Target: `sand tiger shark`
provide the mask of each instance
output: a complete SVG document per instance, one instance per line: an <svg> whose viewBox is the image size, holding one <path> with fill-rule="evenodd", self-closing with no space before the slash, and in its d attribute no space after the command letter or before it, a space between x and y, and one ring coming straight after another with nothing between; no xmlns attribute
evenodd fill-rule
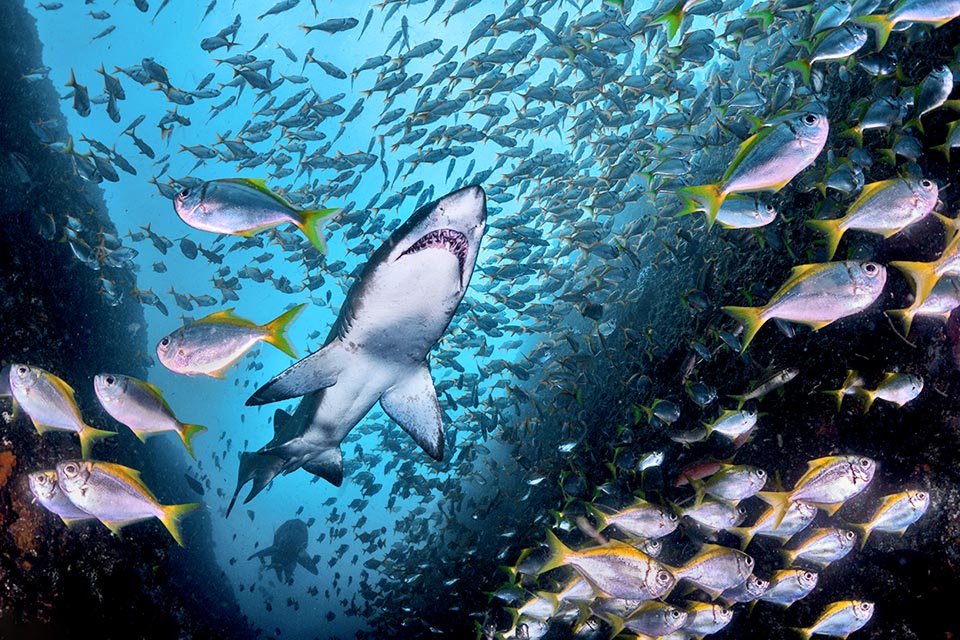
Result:
<svg viewBox="0 0 960 640"><path fill-rule="evenodd" d="M258 494L276 475L302 468L339 486L344 476L340 443L376 403L435 460L443 460L444 447L442 416L426 356L447 328L469 284L486 227L486 193L478 186L467 186L419 208L372 255L351 288L323 347L274 377L247 400L248 407L303 396L292 416L279 409L274 413L274 438L258 451L241 453L238 482L228 513L245 483L254 482L245 504Z"/></svg>

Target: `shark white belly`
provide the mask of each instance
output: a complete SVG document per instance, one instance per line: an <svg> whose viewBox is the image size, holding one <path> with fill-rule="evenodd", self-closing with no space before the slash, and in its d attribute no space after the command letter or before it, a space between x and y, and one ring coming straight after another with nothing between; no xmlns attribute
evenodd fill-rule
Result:
<svg viewBox="0 0 960 640"><path fill-rule="evenodd" d="M253 406L300 396L304 398L292 416L280 410L275 413L275 437L256 453L242 453L235 499L246 482L254 482L246 503L277 475L303 468L339 486L343 475L340 443L377 402L433 459L442 460L444 448L442 417L426 356L447 328L469 284L486 226L485 192L476 185L456 191L420 208L374 253L350 291L323 348L285 370L255 392L246 403Z"/></svg>

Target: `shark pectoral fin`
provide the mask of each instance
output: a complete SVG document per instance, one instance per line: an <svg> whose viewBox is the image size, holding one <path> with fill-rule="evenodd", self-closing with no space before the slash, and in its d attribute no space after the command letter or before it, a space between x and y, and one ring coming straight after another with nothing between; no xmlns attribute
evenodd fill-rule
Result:
<svg viewBox="0 0 960 640"><path fill-rule="evenodd" d="M256 558L262 559L267 556L272 555L275 551L274 547L270 546L259 551L253 553L248 559L249 560Z"/></svg>
<svg viewBox="0 0 960 640"><path fill-rule="evenodd" d="M307 554L305 550L304 550L299 553L297 560L298 564L311 573L315 575L319 574L316 561Z"/></svg>
<svg viewBox="0 0 960 640"><path fill-rule="evenodd" d="M336 384L339 374L345 365L347 355L340 341L334 341L298 362L276 376L252 395L246 402L246 406L255 406L301 396Z"/></svg>
<svg viewBox="0 0 960 640"><path fill-rule="evenodd" d="M259 453L243 452L240 457L237 485L227 510L226 517L230 514L241 488L248 482L253 481L253 486L244 503L248 502L260 492L283 468L285 460L277 456Z"/></svg>
<svg viewBox="0 0 960 640"><path fill-rule="evenodd" d="M380 398L380 404L384 411L395 421L435 460L442 460L444 445L441 414L435 389L428 365L425 360L411 372L407 377L385 391Z"/></svg>

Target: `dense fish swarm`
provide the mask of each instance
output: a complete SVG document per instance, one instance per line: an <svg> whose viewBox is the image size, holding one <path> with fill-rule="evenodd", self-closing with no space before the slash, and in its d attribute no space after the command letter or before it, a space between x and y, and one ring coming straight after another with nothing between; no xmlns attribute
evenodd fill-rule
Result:
<svg viewBox="0 0 960 640"><path fill-rule="evenodd" d="M470 288L429 361L444 416L446 459L431 464L377 411L346 437L344 483L361 489L354 502L304 497L324 526L322 563L336 573L326 592L325 621L355 616L379 637L693 637L784 638L788 627L859 637L942 637L952 625L942 594L957 591L958 419L948 399L959 393L960 329L949 314L960 302L955 261L960 243L948 186L956 183L953 84L960 5L948 0L759 3L667 0L654 8L626 1L386 1L352 16L293 0L216 25L217 0L176 18L200 31L192 70L165 63L170 50L111 50L116 69L37 69L19 81L65 83L74 113L112 135L105 141L36 122L36 138L70 158L77 177L89 183L152 183L165 199L165 213L198 229L180 239L139 224L126 236L90 233L89 221L51 211L25 232L67 242L79 263L98 273L104 302L138 300L158 326L175 309L222 308L264 289L335 313L365 258L413 210L465 185L481 185L488 196L487 234ZM201 437L195 443L207 503L222 512L235 467L230 438L220 453ZM200 223L192 203L211 181L236 177L250 196L216 223ZM133 286L112 270L164 273L185 261L199 277L171 282L169 292ZM130 24L106 25L90 46L104 47L148 22L131 10ZM638 512L670 522L665 536L637 534ZM260 351L252 351L242 387L262 382ZM806 571L797 592L782 585L794 563ZM268 45L283 21L299 26L297 35ZM125 103L135 94L146 112L125 123ZM175 17L162 1L151 18L158 23ZM375 450L357 442L370 433L381 434ZM908 607L902 595L919 591L925 601ZM72 9L40 5L52 20ZM341 581L348 562L363 568ZM260 584L268 611L277 603Z"/></svg>

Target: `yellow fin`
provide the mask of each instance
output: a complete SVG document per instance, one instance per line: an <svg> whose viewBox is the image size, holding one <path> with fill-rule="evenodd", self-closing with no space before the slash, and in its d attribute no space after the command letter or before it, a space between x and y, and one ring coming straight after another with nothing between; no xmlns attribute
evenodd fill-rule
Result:
<svg viewBox="0 0 960 640"><path fill-rule="evenodd" d="M250 328L254 328L258 326L254 323L238 316L234 312L234 307L229 309L221 310L195 321L194 324L227 324L235 326L240 326Z"/></svg>
<svg viewBox="0 0 960 640"><path fill-rule="evenodd" d="M745 351L755 335L766 320L762 318L762 314L766 307L744 307L726 306L721 309L742 324L744 328L741 352Z"/></svg>
<svg viewBox="0 0 960 640"><path fill-rule="evenodd" d="M289 342L286 336L286 331L290 323L307 307L307 303L303 303L285 312L275 319L262 327L266 332L265 341L274 346L293 358L297 357L296 351Z"/></svg>
<svg viewBox="0 0 960 640"><path fill-rule="evenodd" d="M180 523L183 517L201 507L201 503L187 503L189 504L171 505L166 505L162 506L163 514L161 521L178 544L183 548L184 545Z"/></svg>

